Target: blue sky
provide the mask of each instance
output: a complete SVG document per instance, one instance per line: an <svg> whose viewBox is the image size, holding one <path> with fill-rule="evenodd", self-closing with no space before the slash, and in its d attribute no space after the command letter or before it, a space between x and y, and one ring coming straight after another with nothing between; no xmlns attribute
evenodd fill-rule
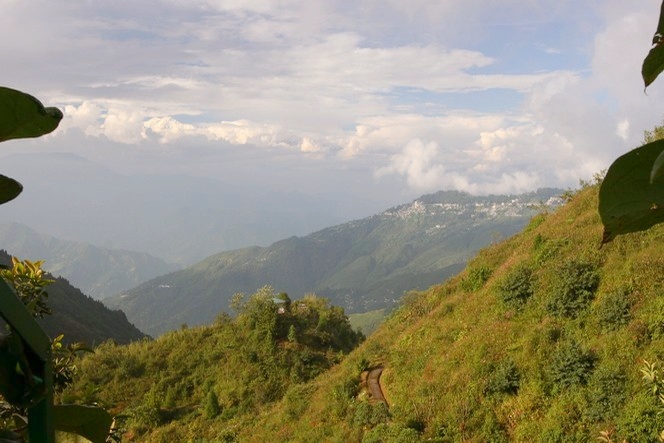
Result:
<svg viewBox="0 0 664 443"><path fill-rule="evenodd" d="M655 83L644 95L639 66L648 50L659 13L659 1L589 0L519 0L413 1L391 0L233 0L91 1L1 0L0 35L4 85L33 93L46 104L62 107L66 117L58 131L45 139L7 144L3 152L72 152L126 174L183 174L315 194L340 194L363 201L366 214L442 188L482 194L523 192L544 186L570 187L609 165L614 158L638 144L644 130L662 121L664 84Z"/></svg>

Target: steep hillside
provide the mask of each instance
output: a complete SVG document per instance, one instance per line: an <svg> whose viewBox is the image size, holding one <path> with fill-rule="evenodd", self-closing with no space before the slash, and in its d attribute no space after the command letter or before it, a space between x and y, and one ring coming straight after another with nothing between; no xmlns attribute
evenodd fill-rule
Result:
<svg viewBox="0 0 664 443"><path fill-rule="evenodd" d="M48 336L52 338L60 334L65 334L63 342L85 342L91 346L112 339L118 343L128 343L134 340L141 340L145 335L129 322L122 311L109 309L100 302L89 297L73 286L65 279L58 277L55 282L47 287L48 299L47 303L54 313L44 318L39 321ZM5 250L0 250L0 265L11 266L11 257ZM49 279L54 278L48 275Z"/></svg>
<svg viewBox="0 0 664 443"><path fill-rule="evenodd" d="M239 442L287 441L292 442L330 441L373 442L596 442L602 431L611 438L602 441L655 442L664 425L664 415L657 414L659 401L642 379L643 360L661 362L664 357L664 248L664 226L620 237L599 249L602 230L597 213L597 187L584 189L557 212L535 217L521 234L481 251L462 274L444 284L407 297L400 308L349 357L310 384L290 391L279 405L240 427ZM389 405L389 411L358 396L361 367L384 365L381 383Z"/></svg>
<svg viewBox="0 0 664 443"><path fill-rule="evenodd" d="M100 299L127 290L153 278L175 270L178 266L170 264L146 253L103 248L83 243L63 240L40 233L24 225L13 223L0 225L0 244L10 253L19 257L37 257L45 262L43 267L52 274L64 277L78 287L85 293L96 299Z"/></svg>
<svg viewBox="0 0 664 443"><path fill-rule="evenodd" d="M459 272L473 253L490 242L513 234L523 227L541 204L560 194L559 190L545 189L534 193L512 196L475 197L459 192L441 192L421 197L409 204L396 207L374 216L325 229L303 237L292 237L265 248L255 247L217 254L189 268L156 278L126 293L105 300L105 304L125 311L129 319L150 334L158 334L186 323L192 325L210 322L218 312L228 310L231 297L237 292L251 293L266 283L297 298L311 291L352 312L360 312L393 306L406 290L426 288Z"/></svg>

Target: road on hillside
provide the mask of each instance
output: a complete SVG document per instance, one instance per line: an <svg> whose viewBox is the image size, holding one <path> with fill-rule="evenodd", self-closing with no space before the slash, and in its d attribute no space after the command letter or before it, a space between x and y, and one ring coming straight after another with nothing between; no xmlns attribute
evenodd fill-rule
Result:
<svg viewBox="0 0 664 443"><path fill-rule="evenodd" d="M369 371L367 377L367 387L369 391L372 402L382 402L388 405L380 385L380 377L384 367L380 366Z"/></svg>

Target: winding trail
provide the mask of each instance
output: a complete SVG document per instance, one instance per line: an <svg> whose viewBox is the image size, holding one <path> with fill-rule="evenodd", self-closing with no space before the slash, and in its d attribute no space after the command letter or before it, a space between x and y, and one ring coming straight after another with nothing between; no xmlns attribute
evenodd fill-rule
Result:
<svg viewBox="0 0 664 443"><path fill-rule="evenodd" d="M373 403L382 402L387 405L387 402L382 390L380 383L380 377L384 367L380 366L369 370L366 381L372 404Z"/></svg>

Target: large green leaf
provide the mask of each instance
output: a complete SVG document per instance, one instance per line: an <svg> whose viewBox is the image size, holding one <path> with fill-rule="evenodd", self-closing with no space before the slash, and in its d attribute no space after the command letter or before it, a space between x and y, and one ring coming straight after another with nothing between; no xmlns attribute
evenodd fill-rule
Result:
<svg viewBox="0 0 664 443"><path fill-rule="evenodd" d="M642 75L644 82L646 88L653 82L664 69L664 0L661 6L659 19L657 29L652 41L653 47L646 57L642 66Z"/></svg>
<svg viewBox="0 0 664 443"><path fill-rule="evenodd" d="M664 45L657 45L651 49L643 63L642 70L642 76L644 81L645 87L648 87L658 76L664 69Z"/></svg>
<svg viewBox="0 0 664 443"><path fill-rule="evenodd" d="M5 203L17 197L22 191L22 185L15 180L0 174L0 204Z"/></svg>
<svg viewBox="0 0 664 443"><path fill-rule="evenodd" d="M51 107L45 108L39 100L28 94L12 89L4 87L0 87L0 142L11 139L37 137L47 134L56 129L63 116L62 112L57 108Z"/></svg>
<svg viewBox="0 0 664 443"><path fill-rule="evenodd" d="M109 434L112 423L112 418L108 412L101 408L97 407L77 405L58 405L53 407L55 429L61 431L79 435L89 440L93 443L103 443Z"/></svg>
<svg viewBox="0 0 664 443"><path fill-rule="evenodd" d="M647 229L656 224L664 222L664 174L651 174L654 165L659 156L664 150L664 140L658 140L633 150L618 158L610 167L602 183L599 194L599 211L604 227L603 243L609 242L618 235Z"/></svg>

